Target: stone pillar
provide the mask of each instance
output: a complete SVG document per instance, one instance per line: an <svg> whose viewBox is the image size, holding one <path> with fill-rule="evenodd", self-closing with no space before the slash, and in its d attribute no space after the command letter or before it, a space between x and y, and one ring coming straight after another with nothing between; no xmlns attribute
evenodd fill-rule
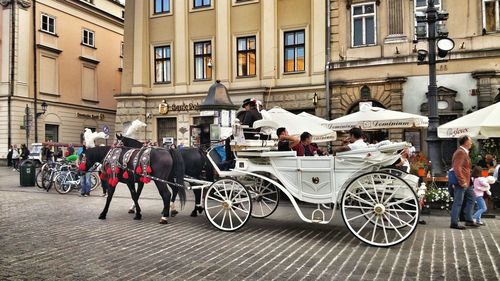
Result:
<svg viewBox="0 0 500 281"><path fill-rule="evenodd" d="M312 22L311 26L310 39L309 41L312 42L312 54L315 54L311 58L312 66L311 64L312 69L311 74L320 73L324 73L326 62L323 58L325 57L325 33L326 29L325 24L325 10L326 8L325 1L311 1L312 8L311 11L311 16Z"/></svg>
<svg viewBox="0 0 500 281"><path fill-rule="evenodd" d="M480 72L473 72L472 75L477 81L478 101L478 109L486 107L492 104L497 93L493 91L492 86L492 81L496 75L496 71L484 71Z"/></svg>
<svg viewBox="0 0 500 281"><path fill-rule="evenodd" d="M189 31L188 29L187 14L188 5L189 1L181 0L174 0L173 4L174 6L174 15L175 35L174 54L176 61L174 65L174 73L173 77L175 81L176 86L189 84L189 66L191 65L189 62L189 47L188 40L187 36Z"/></svg>
<svg viewBox="0 0 500 281"><path fill-rule="evenodd" d="M216 5L216 35L215 50L216 50L214 59L215 75L215 79L219 80L224 83L229 82L230 72L231 47L231 43L230 36L231 38L230 25L230 8L231 2L226 0L217 0Z"/></svg>
<svg viewBox="0 0 500 281"><path fill-rule="evenodd" d="M133 44L134 48L133 53L133 79L131 92L137 94L144 94L149 84L149 70L147 66L149 63L148 30L149 12L147 8L148 4L146 1L142 1L136 0L131 3L127 3L127 5L134 5L134 16L133 31L134 29L133 38Z"/></svg>
<svg viewBox="0 0 500 281"><path fill-rule="evenodd" d="M267 0L265 1L261 1L261 39L262 50L260 53L262 65L261 70L262 79L266 86L273 86L275 81L271 81L276 79L276 75L279 68L277 64L277 59L278 47L277 42L279 37L277 33L277 21L276 16L277 0ZM270 80L270 83L265 80Z"/></svg>

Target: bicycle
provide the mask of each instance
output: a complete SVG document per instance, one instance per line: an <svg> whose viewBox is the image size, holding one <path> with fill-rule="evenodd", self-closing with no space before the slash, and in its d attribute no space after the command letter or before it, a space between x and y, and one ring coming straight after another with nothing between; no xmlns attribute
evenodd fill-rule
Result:
<svg viewBox="0 0 500 281"><path fill-rule="evenodd" d="M80 190L81 188L81 176L76 166L69 164L65 164L67 165L62 165L60 169L60 173L56 176L55 181L55 188L58 193L63 194L68 193L71 189ZM98 187L100 183L100 179L96 171L99 169L94 169L90 168L91 174L90 178L91 186L91 191L93 191Z"/></svg>
<svg viewBox="0 0 500 281"><path fill-rule="evenodd" d="M41 168L38 172L36 176L36 183L37 187L41 189L45 189L48 192L52 186L57 174L59 173L59 170L62 164L59 162L54 162L48 163L43 164Z"/></svg>

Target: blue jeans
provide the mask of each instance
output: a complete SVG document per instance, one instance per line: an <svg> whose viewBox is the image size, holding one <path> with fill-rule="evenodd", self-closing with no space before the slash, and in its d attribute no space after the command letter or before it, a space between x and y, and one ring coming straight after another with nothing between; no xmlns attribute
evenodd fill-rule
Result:
<svg viewBox="0 0 500 281"><path fill-rule="evenodd" d="M81 194L86 194L90 193L91 185L91 173L87 172L81 176Z"/></svg>
<svg viewBox="0 0 500 281"><path fill-rule="evenodd" d="M473 218L477 221L475 222L480 222L481 220L481 216L483 213L487 211L487 207L484 198L481 196L477 197L476 198L476 204L477 204L479 209L474 213Z"/></svg>
<svg viewBox="0 0 500 281"><path fill-rule="evenodd" d="M464 213L465 219L468 223L473 221L472 213L475 202L475 197L473 187L469 186L468 188L464 188L457 186L454 190L453 202L451 214L451 225L458 225L459 216L463 204L465 204Z"/></svg>

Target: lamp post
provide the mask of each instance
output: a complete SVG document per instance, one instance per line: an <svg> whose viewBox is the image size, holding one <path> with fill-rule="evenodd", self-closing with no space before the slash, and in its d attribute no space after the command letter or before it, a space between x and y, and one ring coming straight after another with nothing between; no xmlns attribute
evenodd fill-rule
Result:
<svg viewBox="0 0 500 281"><path fill-rule="evenodd" d="M29 133L33 122L34 120L35 128L35 142L38 142L38 131L37 120L41 115L45 114L48 106L46 102L44 100L41 105L42 109L42 111L40 112L36 112L36 103L35 106L35 113L34 115L35 117L33 121L33 115L31 114L31 110L28 105L27 103L25 109L24 122L24 128L26 132L26 145L28 145Z"/></svg>
<svg viewBox="0 0 500 281"><path fill-rule="evenodd" d="M428 5L425 12L418 12L415 14L417 23L425 23L428 25L417 25L416 30L417 40L423 39L428 41L428 50L418 50L417 54L418 64L428 64L429 68L428 103L428 111L429 123L427 135L428 152L430 161L432 161L432 176L444 175L442 156L441 141L437 136L437 128L439 124L437 92L436 73L436 63L441 62L436 60L436 54L442 58L446 57L447 52L454 48L454 43L451 39L447 38L448 34L447 27L443 24L435 24L440 21L443 22L448 19L448 13L444 11L437 11L434 5L434 0L428 0ZM436 53L436 39L437 41L438 53ZM425 62L426 57L428 57L428 61ZM435 37L437 32L439 37Z"/></svg>

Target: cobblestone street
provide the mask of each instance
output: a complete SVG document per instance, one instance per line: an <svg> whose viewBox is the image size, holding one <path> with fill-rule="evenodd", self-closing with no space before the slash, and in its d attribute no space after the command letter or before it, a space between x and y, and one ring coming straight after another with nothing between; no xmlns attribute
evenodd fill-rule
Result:
<svg viewBox="0 0 500 281"><path fill-rule="evenodd" d="M132 202L124 185L119 184L106 221L97 219L105 201L99 189L87 198L79 197L77 192L61 195L52 190L48 193L35 187L19 187L19 175L2 166L0 175L0 280L266 280L498 280L500 276L500 219L485 219L486 227L461 231L449 229L449 218L444 214L424 217L428 225L419 225L416 232L405 242L392 248L371 247L357 240L346 228L338 212L332 225L315 225L302 222L288 202L283 203L273 215L265 219L252 219L239 231L228 233L216 230L203 215L195 218L189 216L193 206L192 193L184 210L167 225L158 225L162 203L155 187L148 183L142 198L143 220L135 221L127 211Z"/></svg>

